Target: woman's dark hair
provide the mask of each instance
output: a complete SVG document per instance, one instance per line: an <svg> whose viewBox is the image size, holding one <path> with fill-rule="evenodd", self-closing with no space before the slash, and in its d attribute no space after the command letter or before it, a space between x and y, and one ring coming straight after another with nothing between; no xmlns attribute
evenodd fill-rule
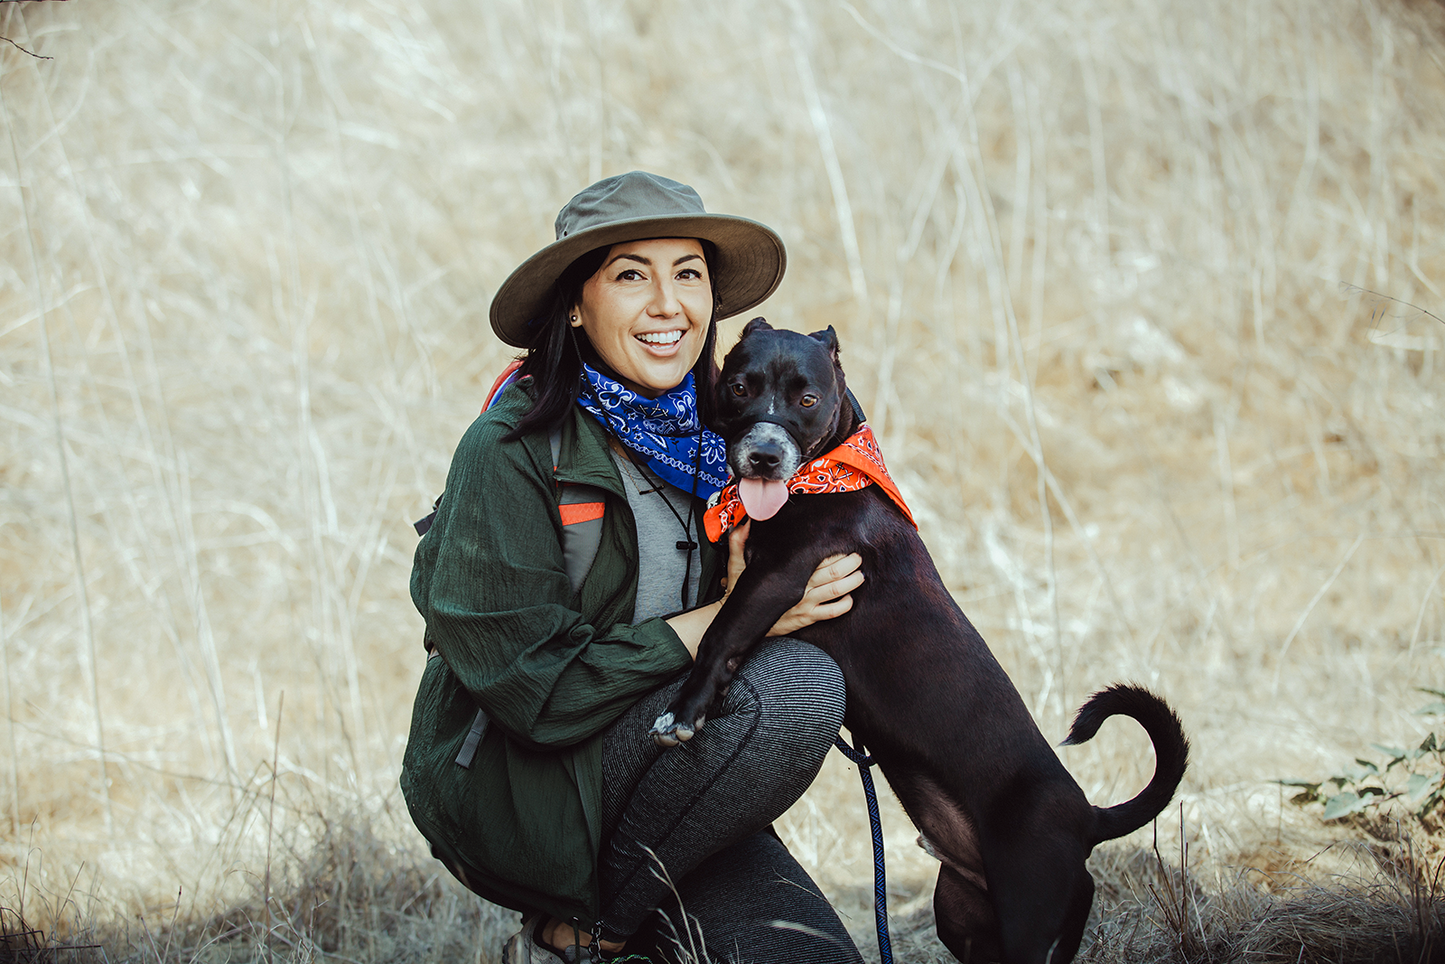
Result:
<svg viewBox="0 0 1445 964"><path fill-rule="evenodd" d="M522 360L517 377L532 376L536 392L534 406L506 438L511 441L539 429L550 430L564 419L579 397L583 361L606 374L615 374L597 354L583 330L569 323L572 310L579 302L583 285L598 271L610 247L596 248L574 260L561 274L541 315L534 321L537 331ZM716 247L709 241L700 239L713 292L713 309L701 353L693 368L700 419L704 425L710 424L714 413L714 389L719 372L716 360L717 313L716 284L713 272L718 263Z"/></svg>

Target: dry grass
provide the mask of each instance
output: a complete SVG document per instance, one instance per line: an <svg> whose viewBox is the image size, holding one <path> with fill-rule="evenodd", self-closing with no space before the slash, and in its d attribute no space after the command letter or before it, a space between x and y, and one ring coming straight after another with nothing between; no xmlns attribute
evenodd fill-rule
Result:
<svg viewBox="0 0 1445 964"><path fill-rule="evenodd" d="M1291 810L1272 778L1323 775L1370 744L1419 739L1414 685L1440 686L1445 631L1440 289L1445 272L1445 55L1441 7L1430 1L1179 0L647 3L442 0L0 2L0 37L0 63L0 622L4 683L0 902L16 960L50 940L106 945L53 959L287 958L491 960L509 922L437 878L400 807L394 783L422 649L406 586L416 518L441 486L451 449L506 355L484 324L490 293L515 263L543 243L559 203L595 177L641 167L693 182L713 209L760 217L789 243L789 279L763 311L783 327L838 326L849 372L949 585L987 636L1050 737L1091 689L1127 677L1159 689L1179 708L1196 746L1180 815L1161 827L1162 870L1145 840L1122 841L1096 856L1102 891L1090 960L1414 960L1407 936L1439 934L1419 895L1338 841L1370 839ZM854 774L838 759L783 823L790 840L869 944L867 833ZM1150 771L1143 741L1120 725L1063 758L1096 803L1128 797ZM900 926L926 930L930 864L895 807L886 816ZM1396 952L1333 951L1348 933L1384 927ZM1157 896L1190 847L1190 888L1172 905ZM910 961L939 956L938 945L905 934Z"/></svg>

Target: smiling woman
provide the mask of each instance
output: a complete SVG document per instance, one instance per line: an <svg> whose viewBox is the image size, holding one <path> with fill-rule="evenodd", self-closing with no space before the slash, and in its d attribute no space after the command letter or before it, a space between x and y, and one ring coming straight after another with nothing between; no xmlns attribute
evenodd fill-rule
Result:
<svg viewBox="0 0 1445 964"><path fill-rule="evenodd" d="M717 320L752 308L776 289L786 260L776 233L748 219L708 214L691 187L635 171L597 183L577 195L557 216L557 241L520 265L499 289L491 308L492 327L507 343L527 349L515 383L470 428L454 455L444 498L416 554L411 595L426 621L429 657L417 697L401 782L414 821L458 879L485 898L523 912L523 927L502 949L505 964L554 964L625 951L663 962L678 959L672 935L753 961L858 962L859 956L839 918L769 826L810 784L841 724L845 688L836 663L810 644L782 637L762 646L741 670L704 730L686 745L663 751L648 734L651 723L672 698L743 564L745 528L716 548L699 537L701 509L727 480L723 441L706 427L715 389ZM849 611L861 561L856 554L823 560L800 600L767 634L777 637ZM572 533L591 525L588 550Z"/></svg>
<svg viewBox="0 0 1445 964"><path fill-rule="evenodd" d="M642 395L654 397L679 385L697 362L706 341L712 317L713 295L702 245L696 239L653 239L613 245L599 270L583 285L580 299L570 319L570 324L583 330L596 353L616 373L620 382Z"/></svg>

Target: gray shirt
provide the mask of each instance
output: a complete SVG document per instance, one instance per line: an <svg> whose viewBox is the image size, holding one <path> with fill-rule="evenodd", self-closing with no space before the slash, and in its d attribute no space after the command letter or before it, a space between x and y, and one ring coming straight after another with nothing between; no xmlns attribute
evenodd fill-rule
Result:
<svg viewBox="0 0 1445 964"><path fill-rule="evenodd" d="M700 560L697 549L691 551L691 567L688 566L688 550L676 548L679 541L698 541L696 526L698 520L689 517L690 494L663 480L646 467L640 455L635 463L612 449L611 453L622 477L629 505L634 515L639 553L639 579L633 623L694 607L699 597ZM681 592L685 573L688 584L685 604Z"/></svg>

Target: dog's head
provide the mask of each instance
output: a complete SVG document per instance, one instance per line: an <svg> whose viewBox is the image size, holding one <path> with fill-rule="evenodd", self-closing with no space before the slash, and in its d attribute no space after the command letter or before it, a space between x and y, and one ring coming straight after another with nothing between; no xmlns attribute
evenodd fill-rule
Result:
<svg viewBox="0 0 1445 964"><path fill-rule="evenodd" d="M856 427L857 416L847 394L836 335L832 327L809 335L772 328L765 320L756 317L746 325L736 346L725 356L718 385L717 428L727 443L728 463L749 515L755 519L769 519L787 499L786 481L807 461L839 444Z"/></svg>

